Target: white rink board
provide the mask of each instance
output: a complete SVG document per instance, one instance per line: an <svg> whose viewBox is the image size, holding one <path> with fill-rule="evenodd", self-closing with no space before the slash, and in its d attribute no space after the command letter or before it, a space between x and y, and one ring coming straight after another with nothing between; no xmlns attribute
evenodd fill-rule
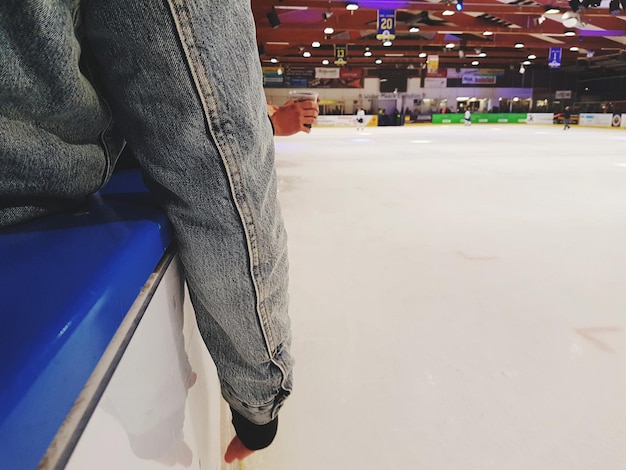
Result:
<svg viewBox="0 0 626 470"><path fill-rule="evenodd" d="M228 436L227 409L221 399L220 390L215 368L198 333L194 316L183 288L178 260L171 263L116 370L65 468L69 470L157 470L161 469L218 470L230 467L222 463L223 449Z"/></svg>

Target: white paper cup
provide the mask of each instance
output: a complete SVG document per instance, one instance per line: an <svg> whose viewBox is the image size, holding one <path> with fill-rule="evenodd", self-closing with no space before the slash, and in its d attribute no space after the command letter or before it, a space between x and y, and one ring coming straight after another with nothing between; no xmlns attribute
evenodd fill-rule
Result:
<svg viewBox="0 0 626 470"><path fill-rule="evenodd" d="M318 93L311 91L299 91L293 90L289 92L289 96L290 100L296 101L296 102L309 101L316 103L318 99ZM311 125L307 124L304 124L305 127L311 128Z"/></svg>
<svg viewBox="0 0 626 470"><path fill-rule="evenodd" d="M303 101L310 101L317 102L318 96L318 92L308 91L294 91L289 92L290 99L298 102Z"/></svg>

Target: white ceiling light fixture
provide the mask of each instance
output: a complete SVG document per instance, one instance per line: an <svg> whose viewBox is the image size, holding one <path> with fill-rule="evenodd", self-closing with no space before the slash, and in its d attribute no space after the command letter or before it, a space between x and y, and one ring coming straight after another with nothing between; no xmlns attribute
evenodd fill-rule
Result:
<svg viewBox="0 0 626 470"><path fill-rule="evenodd" d="M568 37L572 37L576 35L576 32L572 30L567 30L564 32L564 36Z"/></svg>
<svg viewBox="0 0 626 470"><path fill-rule="evenodd" d="M324 29L324 33L327 34L333 34L334 32L334 28L330 27L327 27Z"/></svg>
<svg viewBox="0 0 626 470"><path fill-rule="evenodd" d="M311 53L309 51L305 51L304 53L303 51L303 57L307 58L311 57Z"/></svg>
<svg viewBox="0 0 626 470"><path fill-rule="evenodd" d="M454 43L449 43L445 45L445 48L448 49L452 49L456 46L455 45Z"/></svg>
<svg viewBox="0 0 626 470"><path fill-rule="evenodd" d="M487 31L489 30L482 32L483 36L492 36L494 33L491 31Z"/></svg>
<svg viewBox="0 0 626 470"><path fill-rule="evenodd" d="M270 57L270 62L273 63L278 63L278 59L274 57L272 57L271 59Z"/></svg>
<svg viewBox="0 0 626 470"><path fill-rule="evenodd" d="M488 55L484 52L482 52L478 54L478 57L483 58L487 56Z"/></svg>
<svg viewBox="0 0 626 470"><path fill-rule="evenodd" d="M522 63L522 64L526 66L531 65L531 62L528 60L527 60Z"/></svg>
<svg viewBox="0 0 626 470"><path fill-rule="evenodd" d="M371 49L370 51L368 47L368 49L364 51L364 56L369 57L372 55Z"/></svg>
<svg viewBox="0 0 626 470"><path fill-rule="evenodd" d="M383 42L383 46L388 47L392 46L392 41L388 40L387 40Z"/></svg>
<svg viewBox="0 0 626 470"><path fill-rule="evenodd" d="M329 64L329 60L327 59L323 59L322 62L323 65L327 65Z"/></svg>
<svg viewBox="0 0 626 470"><path fill-rule="evenodd" d="M573 52L578 52L579 50L579 48L577 46L573 46L568 49Z"/></svg>
<svg viewBox="0 0 626 470"><path fill-rule="evenodd" d="M576 27L579 23L579 18L578 14L570 11L568 11L562 15L562 24L567 28L571 28Z"/></svg>
<svg viewBox="0 0 626 470"><path fill-rule="evenodd" d="M517 43L513 46L516 48L523 48L524 46L524 44L520 42Z"/></svg>
<svg viewBox="0 0 626 470"><path fill-rule="evenodd" d="M315 42L312 42L312 47L317 48L321 47L321 43L317 41L313 41Z"/></svg>
<svg viewBox="0 0 626 470"><path fill-rule="evenodd" d="M354 2L350 2L346 3L346 10L353 11L357 10L359 7L358 3Z"/></svg>
<svg viewBox="0 0 626 470"><path fill-rule="evenodd" d="M477 60L475 60L471 62L472 67L473 66L477 66L479 65L479 61Z"/></svg>
<svg viewBox="0 0 626 470"><path fill-rule="evenodd" d="M451 16L455 14L455 11L453 10L445 10L442 12L442 16Z"/></svg>
<svg viewBox="0 0 626 470"><path fill-rule="evenodd" d="M409 30L410 33L416 33L420 31L420 28L417 26L412 26Z"/></svg>
<svg viewBox="0 0 626 470"><path fill-rule="evenodd" d="M529 60L533 60L537 58L538 57L534 54L530 54L528 57Z"/></svg>
<svg viewBox="0 0 626 470"><path fill-rule="evenodd" d="M427 53L423 52L421 52L418 56L418 57L423 58L427 57Z"/></svg>
<svg viewBox="0 0 626 470"><path fill-rule="evenodd" d="M375 63L380 65L381 63L382 65L382 59L377 59L376 58Z"/></svg>

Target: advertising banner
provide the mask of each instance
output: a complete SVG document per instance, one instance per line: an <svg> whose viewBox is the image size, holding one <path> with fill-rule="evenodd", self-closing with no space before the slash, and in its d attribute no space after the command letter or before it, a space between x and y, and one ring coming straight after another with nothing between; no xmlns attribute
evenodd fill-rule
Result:
<svg viewBox="0 0 626 470"><path fill-rule="evenodd" d="M504 123L526 123L527 119L527 113L488 113L484 114L480 113L476 113L472 115L472 122L497 124ZM459 124L463 122L464 118L464 114L432 114L432 120L433 124Z"/></svg>
<svg viewBox="0 0 626 470"><path fill-rule="evenodd" d="M484 85L488 84L491 85L496 84L496 75L490 75L481 73L477 70L467 72L462 75L462 84L475 85Z"/></svg>
<svg viewBox="0 0 626 470"><path fill-rule="evenodd" d="M350 115L320 115L317 119L316 127L357 127L356 116ZM364 118L364 126L375 126L377 121L374 118L377 116L367 115Z"/></svg>
<svg viewBox="0 0 626 470"><path fill-rule="evenodd" d="M605 114L581 113L579 119L579 124L582 126L607 127L612 127L613 114Z"/></svg>
<svg viewBox="0 0 626 470"><path fill-rule="evenodd" d="M308 87L313 88L363 88L363 69L359 67L344 67L340 68L315 68L315 76L313 79L309 80Z"/></svg>
<svg viewBox="0 0 626 470"><path fill-rule="evenodd" d="M445 78L433 78L427 77L424 81L424 88L446 88L447 83L447 79Z"/></svg>
<svg viewBox="0 0 626 470"><path fill-rule="evenodd" d="M335 68L331 68L315 67L315 78L322 79L336 79L340 78L340 71L343 69Z"/></svg>
<svg viewBox="0 0 626 470"><path fill-rule="evenodd" d="M262 67L263 79L263 87L281 87L284 85L283 68L274 66L275 67L269 67L266 66Z"/></svg>
<svg viewBox="0 0 626 470"><path fill-rule="evenodd" d="M529 124L553 124L554 120L554 113L528 113L526 123Z"/></svg>
<svg viewBox="0 0 626 470"><path fill-rule="evenodd" d="M427 74L436 74L439 68L439 56L437 55L429 55L427 58Z"/></svg>
<svg viewBox="0 0 626 470"><path fill-rule="evenodd" d="M314 70L308 67L296 66L288 66L283 74L284 78L284 86L294 88L306 88L310 80L314 78Z"/></svg>
<svg viewBox="0 0 626 470"><path fill-rule="evenodd" d="M622 115L618 113L614 113L612 118L611 125L613 127L621 127L622 125L626 125L623 120L623 115Z"/></svg>

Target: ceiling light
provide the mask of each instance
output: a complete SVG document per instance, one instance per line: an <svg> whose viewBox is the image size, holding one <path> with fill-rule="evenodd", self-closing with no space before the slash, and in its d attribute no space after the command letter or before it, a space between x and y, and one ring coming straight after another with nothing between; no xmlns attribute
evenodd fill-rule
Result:
<svg viewBox="0 0 626 470"><path fill-rule="evenodd" d="M578 14L570 12L567 12L562 15L562 23L565 27L569 28L573 28L574 27L578 24L579 20Z"/></svg>
<svg viewBox="0 0 626 470"><path fill-rule="evenodd" d="M455 46L455 44L453 43L450 43L446 44L445 48L449 49L453 49Z"/></svg>
<svg viewBox="0 0 626 470"><path fill-rule="evenodd" d="M311 57L311 53L307 51L306 51L304 52L303 53L303 57L307 58Z"/></svg>
<svg viewBox="0 0 626 470"><path fill-rule="evenodd" d="M515 44L514 47L517 48L523 48L524 46L524 44L519 42Z"/></svg>
<svg viewBox="0 0 626 470"><path fill-rule="evenodd" d="M409 32L414 33L419 32L420 30L420 28L416 26L412 26L409 30Z"/></svg>
<svg viewBox="0 0 626 470"><path fill-rule="evenodd" d="M482 52L478 54L478 58L479 57L483 58L487 56L488 55L484 52Z"/></svg>
<svg viewBox="0 0 626 470"><path fill-rule="evenodd" d="M579 48L576 46L571 46L569 50L573 52L575 52L579 51Z"/></svg>
<svg viewBox="0 0 626 470"><path fill-rule="evenodd" d="M322 63L323 65L327 65L329 64L329 60L328 59L324 59L323 61L322 59Z"/></svg>
<svg viewBox="0 0 626 470"><path fill-rule="evenodd" d="M533 60L537 58L538 57L534 54L530 54L528 57L529 60Z"/></svg>
<svg viewBox="0 0 626 470"><path fill-rule="evenodd" d="M475 60L471 62L471 65L475 66L479 65L479 61L477 60Z"/></svg>
<svg viewBox="0 0 626 470"><path fill-rule="evenodd" d="M572 30L567 30L564 32L564 36L568 37L575 36L576 34L576 32Z"/></svg>
<svg viewBox="0 0 626 470"><path fill-rule="evenodd" d="M369 57L372 55L372 52L368 50L367 49L364 53L364 56Z"/></svg>
<svg viewBox="0 0 626 470"><path fill-rule="evenodd" d="M392 41L388 40L387 40L383 42L383 46L388 47L392 46Z"/></svg>
<svg viewBox="0 0 626 470"><path fill-rule="evenodd" d="M494 34L492 31L485 31L481 34L483 34L483 36L490 36Z"/></svg>
<svg viewBox="0 0 626 470"><path fill-rule="evenodd" d="M443 16L451 16L455 14L455 11L453 10L444 10L442 13Z"/></svg>
<svg viewBox="0 0 626 470"><path fill-rule="evenodd" d="M418 57L423 58L427 57L427 54L425 52L421 52L418 56Z"/></svg>
<svg viewBox="0 0 626 470"><path fill-rule="evenodd" d="M312 42L312 47L317 48L319 48L321 46L320 42L316 41Z"/></svg>
<svg viewBox="0 0 626 470"><path fill-rule="evenodd" d="M327 34L333 34L334 32L334 28L330 27L328 27L324 29L324 33Z"/></svg>
<svg viewBox="0 0 626 470"><path fill-rule="evenodd" d="M531 65L531 62L528 60L527 60L522 63L522 64L526 66Z"/></svg>
<svg viewBox="0 0 626 470"><path fill-rule="evenodd" d="M346 3L346 10L353 11L358 9L359 7L358 3L353 2L350 2Z"/></svg>
<svg viewBox="0 0 626 470"><path fill-rule="evenodd" d="M375 62L377 64L382 64L382 59L376 59Z"/></svg>
<svg viewBox="0 0 626 470"><path fill-rule="evenodd" d="M273 63L278 63L278 59L274 57L272 57L271 59L270 57L270 62Z"/></svg>

